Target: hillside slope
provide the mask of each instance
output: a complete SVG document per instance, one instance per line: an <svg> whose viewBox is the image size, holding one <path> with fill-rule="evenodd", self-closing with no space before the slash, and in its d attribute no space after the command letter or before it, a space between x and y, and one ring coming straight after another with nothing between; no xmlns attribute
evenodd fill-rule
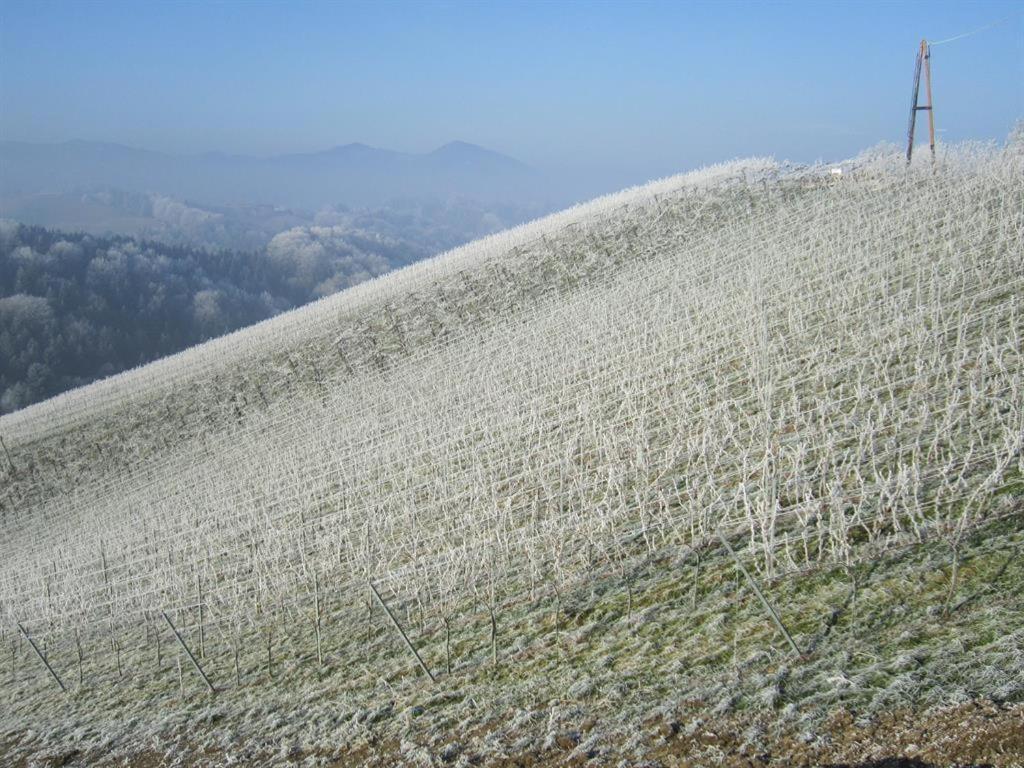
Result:
<svg viewBox="0 0 1024 768"><path fill-rule="evenodd" d="M899 743L891 734L929 707L993 706L992 737L963 759L998 763L1020 718L1024 648L1020 560L1024 424L1021 297L1024 286L1024 147L947 149L938 167L904 170L895 153L873 153L846 164L843 176L762 161L737 162L658 182L483 240L187 352L0 419L6 449L0 549L0 629L11 659L1 690L0 743L14 755L92 761L109 752L145 763L168 753L214 764L226 759L388 764L673 761L843 762ZM207 694L167 623L173 623L219 692ZM370 589L372 583L436 680L428 680ZM763 585L791 641L748 592ZM64 695L22 634L32 636L69 692ZM849 739L835 714L875 735Z"/></svg>

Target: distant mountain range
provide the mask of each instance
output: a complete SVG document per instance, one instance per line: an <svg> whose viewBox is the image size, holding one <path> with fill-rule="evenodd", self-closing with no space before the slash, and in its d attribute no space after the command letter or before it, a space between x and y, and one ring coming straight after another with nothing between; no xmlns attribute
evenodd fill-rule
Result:
<svg viewBox="0 0 1024 768"><path fill-rule="evenodd" d="M520 203L561 203L539 172L511 157L468 143L456 141L424 154L399 152L353 143L318 152L259 157L218 153L175 155L107 143L76 141L52 144L5 141L0 142L0 216L17 216L17 208L38 195L60 195L68 192L108 189L167 195L202 205L250 204L289 206L310 210L339 205L358 207L383 206L396 199L439 200L462 198L485 202Z"/></svg>

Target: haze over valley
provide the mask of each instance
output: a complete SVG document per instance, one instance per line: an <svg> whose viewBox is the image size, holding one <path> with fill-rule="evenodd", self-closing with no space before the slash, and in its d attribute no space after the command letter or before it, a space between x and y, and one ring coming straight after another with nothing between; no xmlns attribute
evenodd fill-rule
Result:
<svg viewBox="0 0 1024 768"><path fill-rule="evenodd" d="M51 145L1 142L0 151L0 413L9 412L83 384L156 359L546 213L568 199L567 184L559 195L540 173L511 158L460 141L421 156L351 145L320 153L262 158L210 154L182 157L112 145L75 141Z"/></svg>

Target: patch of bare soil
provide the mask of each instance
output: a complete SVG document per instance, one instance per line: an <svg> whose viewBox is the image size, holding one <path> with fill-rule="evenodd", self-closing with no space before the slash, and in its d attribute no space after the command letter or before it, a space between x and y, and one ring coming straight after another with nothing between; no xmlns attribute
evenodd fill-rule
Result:
<svg viewBox="0 0 1024 768"><path fill-rule="evenodd" d="M904 710L887 713L859 725L853 712L843 709L835 711L817 733L800 735L785 732L764 740L768 747L754 751L745 745L743 735L750 727L759 725L770 731L770 723L751 718L727 717L700 728L696 734L685 736L679 731L669 734L651 756L655 764L667 768L708 765L711 756L719 765L738 768L772 765L801 766L826 768L934 768L950 766L987 766L1005 768L1024 765L1024 706L1002 707L989 702L979 701L925 714ZM662 728L677 729L679 724L662 724Z"/></svg>

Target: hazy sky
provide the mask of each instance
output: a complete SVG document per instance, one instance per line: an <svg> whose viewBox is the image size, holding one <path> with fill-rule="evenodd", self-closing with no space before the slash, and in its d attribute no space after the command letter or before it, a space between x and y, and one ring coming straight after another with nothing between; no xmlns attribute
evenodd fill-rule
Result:
<svg viewBox="0 0 1024 768"><path fill-rule="evenodd" d="M999 0L955 3L573 3L53 2L0 0L0 138L37 141L102 140L173 152L221 151L256 154L314 150L355 141L401 150L424 151L456 138L484 145L539 166L620 168L644 178L740 155L767 154L798 160L842 158L881 140L901 141L905 131L915 50L922 36L939 41L1015 14L1013 18L985 32L933 48L937 123L946 139L1004 138L1016 118L1024 115L1024 24L1020 2Z"/></svg>

